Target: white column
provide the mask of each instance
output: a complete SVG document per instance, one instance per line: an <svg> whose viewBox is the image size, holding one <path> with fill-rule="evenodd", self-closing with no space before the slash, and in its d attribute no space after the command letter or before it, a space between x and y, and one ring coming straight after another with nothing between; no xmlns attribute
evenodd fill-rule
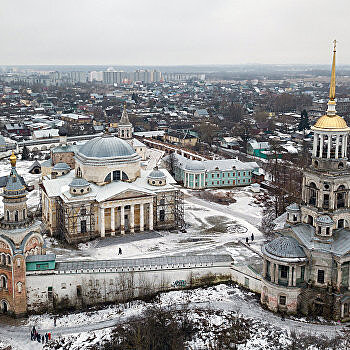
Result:
<svg viewBox="0 0 350 350"><path fill-rule="evenodd" d="M292 273L293 269L292 266L289 266L288 269L288 286L292 286L292 281L293 281L292 277Z"/></svg>
<svg viewBox="0 0 350 350"><path fill-rule="evenodd" d="M153 201L149 203L149 230L152 231L153 229Z"/></svg>
<svg viewBox="0 0 350 350"><path fill-rule="evenodd" d="M135 232L134 227L134 204L131 204L130 207L130 215L129 222L130 232L133 233Z"/></svg>
<svg viewBox="0 0 350 350"><path fill-rule="evenodd" d="M143 232L144 230L144 205L142 202L140 205L140 232Z"/></svg>
<svg viewBox="0 0 350 350"><path fill-rule="evenodd" d="M345 158L346 156L347 139L347 135L342 135L342 158Z"/></svg>
<svg viewBox="0 0 350 350"><path fill-rule="evenodd" d="M336 138L336 145L335 154L335 158L338 159L339 149L339 147L340 135L337 135Z"/></svg>
<svg viewBox="0 0 350 350"><path fill-rule="evenodd" d="M297 267L296 265L293 269L293 286L296 286L297 272L299 269L298 265Z"/></svg>
<svg viewBox="0 0 350 350"><path fill-rule="evenodd" d="M115 234L115 208L113 207L109 209L111 210L111 235L114 236Z"/></svg>
<svg viewBox="0 0 350 350"><path fill-rule="evenodd" d="M319 135L316 133L314 133L313 146L313 156L316 157L317 155L317 146L319 138Z"/></svg>
<svg viewBox="0 0 350 350"><path fill-rule="evenodd" d="M327 137L328 143L327 154L327 158L330 159L331 149L332 140L332 136L328 134Z"/></svg>
<svg viewBox="0 0 350 350"><path fill-rule="evenodd" d="M100 209L100 235L101 237L105 237L105 217L104 208L100 208L99 211Z"/></svg>
<svg viewBox="0 0 350 350"><path fill-rule="evenodd" d="M120 226L122 236L124 233L125 235L125 212L124 205L121 206L120 215Z"/></svg>
<svg viewBox="0 0 350 350"><path fill-rule="evenodd" d="M263 259L263 273L262 273L264 278L266 278L266 274L267 270L266 272L267 265L267 263L266 259Z"/></svg>
<svg viewBox="0 0 350 350"><path fill-rule="evenodd" d="M320 134L320 144L319 157L322 158L323 146L323 134Z"/></svg>
<svg viewBox="0 0 350 350"><path fill-rule="evenodd" d="M279 281L279 265L277 264L275 264L275 281L274 281L277 285Z"/></svg>

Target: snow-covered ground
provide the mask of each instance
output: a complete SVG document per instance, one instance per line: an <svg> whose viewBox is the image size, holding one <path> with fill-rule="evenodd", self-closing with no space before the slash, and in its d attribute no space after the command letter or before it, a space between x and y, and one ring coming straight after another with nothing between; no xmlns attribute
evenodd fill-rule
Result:
<svg viewBox="0 0 350 350"><path fill-rule="evenodd" d="M26 323L16 327L10 326L4 326L0 328L0 343L13 346L13 350L41 349L40 344L30 341L29 336L30 329L34 324L41 335L51 331L54 339L60 338L62 344L70 344L68 348L72 350L85 349L94 344L100 344L104 340L108 339L112 328L117 325L123 323L133 317L140 317L145 310L156 305L166 309L182 310L185 306L191 319L200 321L204 318L213 328L225 326L226 316L233 314L242 316L252 322L252 335L246 346L238 348L251 350L274 349L270 337L276 337L279 343L290 342L290 332L294 331L301 334L336 336L343 326L335 324L307 323L304 319L287 318L283 322L279 316L262 308L253 293L248 292L237 287L222 284L217 286L192 290L182 290L163 293L152 303L146 303L142 301L135 301L128 304L112 305L101 310L94 310L87 312L75 313L58 317L56 327L53 326L53 315L31 316ZM211 328L205 332L201 333L190 342L192 349L207 349L209 340L213 337Z"/></svg>
<svg viewBox="0 0 350 350"><path fill-rule="evenodd" d="M255 241L251 243L252 248L260 250L260 246L263 242L263 236L255 226L240 217L245 215L249 220L256 223L260 222L261 208L254 204L254 198L247 190L243 190L246 195L237 195L237 203L227 206L208 202L187 194L185 198L185 220L187 227L186 232L174 231L164 231L112 237L80 244L77 250L63 248L52 239L47 239L48 250L57 255L57 260L72 259L107 259L120 258L117 253L120 247L123 253L121 258L128 258L151 257L166 255L177 255L200 254L204 252L208 254L229 253L238 261L242 262L251 258L254 254L249 250L238 243L239 239L244 241L248 236L250 241L253 233Z"/></svg>

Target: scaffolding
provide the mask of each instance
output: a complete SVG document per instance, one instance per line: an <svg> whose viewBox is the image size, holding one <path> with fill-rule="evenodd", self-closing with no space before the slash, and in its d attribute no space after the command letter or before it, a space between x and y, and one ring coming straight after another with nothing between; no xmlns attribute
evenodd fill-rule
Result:
<svg viewBox="0 0 350 350"><path fill-rule="evenodd" d="M184 215L184 197L183 193L179 190L175 190L167 192L163 192L157 195L154 200L154 221L155 227L160 228L175 228L181 230L185 228Z"/></svg>
<svg viewBox="0 0 350 350"><path fill-rule="evenodd" d="M59 238L66 239L69 243L78 240L88 240L99 235L95 230L95 218L96 204L92 203L83 204L81 203L76 203L67 205L59 198L56 202L56 216L57 234Z"/></svg>

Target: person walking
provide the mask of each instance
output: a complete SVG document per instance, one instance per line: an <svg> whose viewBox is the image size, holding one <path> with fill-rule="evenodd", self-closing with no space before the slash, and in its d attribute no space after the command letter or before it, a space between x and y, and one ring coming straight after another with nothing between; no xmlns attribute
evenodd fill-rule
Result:
<svg viewBox="0 0 350 350"><path fill-rule="evenodd" d="M51 332L49 332L48 335L48 339L50 342L51 338Z"/></svg>
<svg viewBox="0 0 350 350"><path fill-rule="evenodd" d="M246 242L248 245L249 241L248 237L246 237L246 238Z"/></svg>
<svg viewBox="0 0 350 350"><path fill-rule="evenodd" d="M54 317L54 327L56 327L56 323L57 321L56 322L56 317Z"/></svg>
<svg viewBox="0 0 350 350"><path fill-rule="evenodd" d="M119 254L117 255L122 255L122 250L119 246Z"/></svg>
<svg viewBox="0 0 350 350"><path fill-rule="evenodd" d="M45 338L47 344L48 341L48 333L45 333Z"/></svg>
<svg viewBox="0 0 350 350"><path fill-rule="evenodd" d="M252 232L251 237L251 241L254 241L254 234Z"/></svg>

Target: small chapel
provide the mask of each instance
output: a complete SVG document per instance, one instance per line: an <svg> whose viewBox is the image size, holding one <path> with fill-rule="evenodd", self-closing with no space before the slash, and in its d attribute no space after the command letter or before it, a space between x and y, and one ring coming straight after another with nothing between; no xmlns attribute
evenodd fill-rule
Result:
<svg viewBox="0 0 350 350"><path fill-rule="evenodd" d="M287 207L287 212L282 215L283 225L277 229L276 238L262 247L263 263L261 302L274 311L320 316L346 321L350 319L350 170L347 157L349 128L343 118L337 114L335 93L336 83L335 63L336 51L336 42L334 42L333 58L329 96L328 108L325 115L319 118L312 128L314 134L311 164L304 172L302 186L302 198L300 203L294 203Z"/></svg>
<svg viewBox="0 0 350 350"><path fill-rule="evenodd" d="M174 186L176 182L167 170L156 167L149 169L142 167L142 161L145 157L145 151L142 143L133 138L133 127L129 120L125 106L117 131L118 136L107 133L93 138L82 145L68 145L66 133L61 128L60 133L60 146L51 150L51 159L42 168L43 176L41 186L42 220L50 234L64 239L70 243L83 242L98 237L113 236L117 234L122 234L149 231L157 229L173 229L183 227L183 193Z"/></svg>

